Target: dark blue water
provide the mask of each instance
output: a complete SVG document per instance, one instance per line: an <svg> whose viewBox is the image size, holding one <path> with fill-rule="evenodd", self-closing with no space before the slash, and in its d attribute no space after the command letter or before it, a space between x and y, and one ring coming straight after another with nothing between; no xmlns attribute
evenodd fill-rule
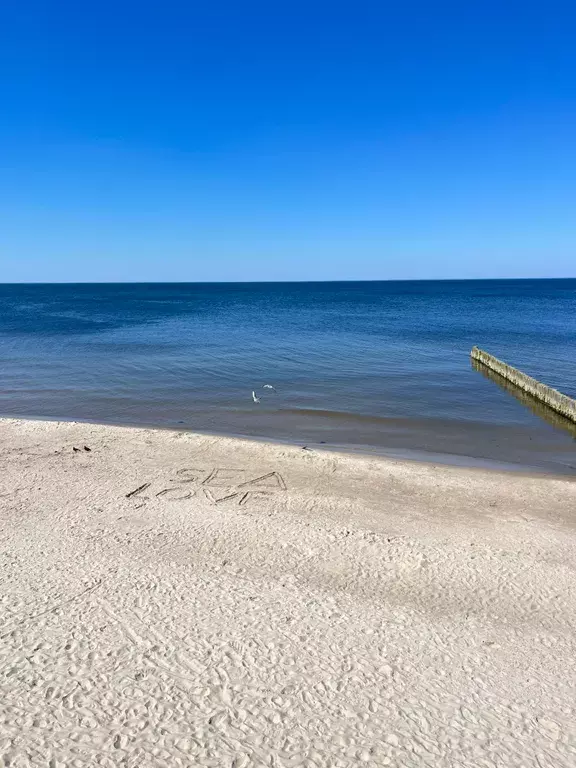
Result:
<svg viewBox="0 0 576 768"><path fill-rule="evenodd" d="M469 352L475 344L571 396L576 396L576 279L568 280L216 284L0 285L0 414L176 427L317 443L369 446L401 454L414 451L484 458L568 472L576 465L574 434L565 425L546 422L523 403L470 367ZM262 389L263 384L272 384L278 392ZM252 402L253 389L261 403Z"/></svg>

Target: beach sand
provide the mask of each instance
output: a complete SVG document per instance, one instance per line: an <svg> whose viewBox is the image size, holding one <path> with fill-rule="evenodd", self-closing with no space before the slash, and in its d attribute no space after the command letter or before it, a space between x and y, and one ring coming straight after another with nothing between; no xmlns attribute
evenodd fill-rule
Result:
<svg viewBox="0 0 576 768"><path fill-rule="evenodd" d="M65 423L0 420L0 744L1 766L102 766L335 767L356 766L571 768L576 764L576 483L569 479L422 464L187 433Z"/></svg>

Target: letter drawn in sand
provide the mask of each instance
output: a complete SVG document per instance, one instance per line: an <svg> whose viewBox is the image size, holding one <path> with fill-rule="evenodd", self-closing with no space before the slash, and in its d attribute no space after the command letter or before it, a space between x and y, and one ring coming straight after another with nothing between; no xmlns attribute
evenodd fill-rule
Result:
<svg viewBox="0 0 576 768"><path fill-rule="evenodd" d="M143 484L142 485L126 494L126 498L131 498L139 495L150 487L151 483L148 482ZM144 498L148 498L146 497L141 497Z"/></svg>
<svg viewBox="0 0 576 768"><path fill-rule="evenodd" d="M187 490L180 487L169 487L163 489L156 494L157 497L164 497L170 500L182 500L192 498L195 494L197 490Z"/></svg>
<svg viewBox="0 0 576 768"><path fill-rule="evenodd" d="M276 491L281 490L286 491L286 485L281 475L277 472L274 471L269 473L248 481L242 483L237 487L242 488L253 488L259 490Z"/></svg>
<svg viewBox="0 0 576 768"><path fill-rule="evenodd" d="M189 468L181 468L176 473L178 476L178 482L186 483L199 481L202 476L207 474L207 470L203 469Z"/></svg>
<svg viewBox="0 0 576 768"><path fill-rule="evenodd" d="M203 482L203 485L207 486L222 487L230 488L237 485L244 480L246 471L241 469L223 468L215 468Z"/></svg>
<svg viewBox="0 0 576 768"><path fill-rule="evenodd" d="M223 489L220 493L214 492L209 488L204 488L203 490L206 498L213 504L218 504L235 498L240 496L239 492L229 488Z"/></svg>

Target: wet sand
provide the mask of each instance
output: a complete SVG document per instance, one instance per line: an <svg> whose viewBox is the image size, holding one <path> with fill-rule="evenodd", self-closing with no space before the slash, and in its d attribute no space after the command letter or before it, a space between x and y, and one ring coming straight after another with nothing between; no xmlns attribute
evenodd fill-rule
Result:
<svg viewBox="0 0 576 768"><path fill-rule="evenodd" d="M6 765L58 766L353 766L362 765L568 768L576 763L576 704L576 597L574 591L576 484L572 479L410 462L182 432L9 419L0 421L0 613L0 753Z"/></svg>

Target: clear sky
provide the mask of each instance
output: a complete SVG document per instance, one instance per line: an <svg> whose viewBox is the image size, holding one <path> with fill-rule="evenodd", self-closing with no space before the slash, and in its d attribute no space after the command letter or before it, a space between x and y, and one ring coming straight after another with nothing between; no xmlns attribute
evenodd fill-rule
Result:
<svg viewBox="0 0 576 768"><path fill-rule="evenodd" d="M576 6L574 2L497 0L333 2L137 1L21 0L3 3L0 12L0 281L285 280L576 276Z"/></svg>

